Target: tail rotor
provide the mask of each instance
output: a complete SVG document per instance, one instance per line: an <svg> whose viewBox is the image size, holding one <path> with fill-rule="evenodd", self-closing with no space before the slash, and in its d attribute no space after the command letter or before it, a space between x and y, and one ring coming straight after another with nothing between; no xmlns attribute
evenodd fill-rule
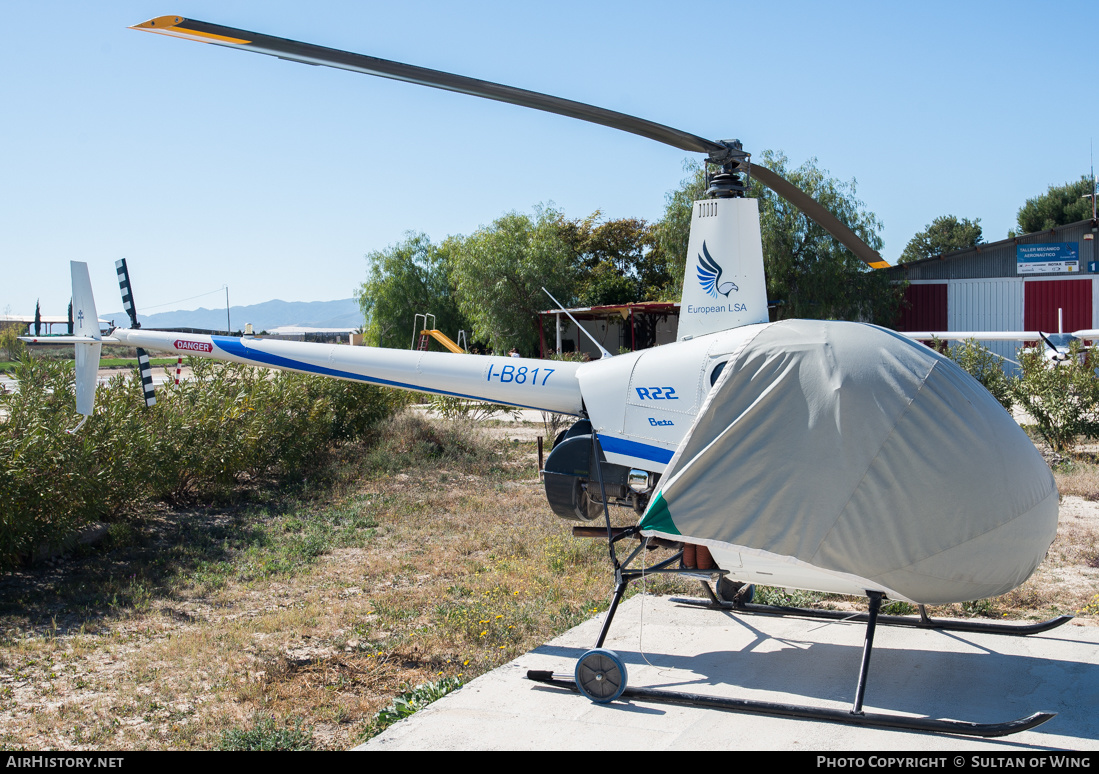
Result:
<svg viewBox="0 0 1099 774"><path fill-rule="evenodd" d="M136 309L133 300L130 280L126 258L116 260L116 267L124 308L130 319L131 328L137 329L141 327L137 317ZM138 361L145 402L147 407L152 407L156 402L150 359L146 351L139 347L137 351Z"/></svg>

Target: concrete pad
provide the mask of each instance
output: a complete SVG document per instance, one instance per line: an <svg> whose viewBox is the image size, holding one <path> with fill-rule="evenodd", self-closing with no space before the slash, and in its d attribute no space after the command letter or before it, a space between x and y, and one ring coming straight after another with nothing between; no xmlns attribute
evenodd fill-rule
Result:
<svg viewBox="0 0 1099 774"><path fill-rule="evenodd" d="M1058 716L1035 729L995 740L858 727L819 721L778 718L634 700L595 705L577 693L525 680L528 668L572 674L577 658L594 645L602 620L600 615L541 647L477 679L357 748L367 750L649 750L731 749L836 751L849 750L1099 750L1099 628L1070 624L1044 634L1021 637L916 630L878 626L870 669L864 711L980 722L1003 722L1041 711L1056 712ZM629 686L849 710L853 701L865 631L865 624L736 614L679 604L672 599L637 595L620 608L606 642L627 664Z"/></svg>

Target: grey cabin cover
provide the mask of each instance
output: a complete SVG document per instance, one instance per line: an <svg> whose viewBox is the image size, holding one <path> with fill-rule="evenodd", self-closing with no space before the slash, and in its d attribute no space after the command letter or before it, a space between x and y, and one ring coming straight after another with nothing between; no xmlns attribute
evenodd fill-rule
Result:
<svg viewBox="0 0 1099 774"><path fill-rule="evenodd" d="M734 353L671 462L641 522L643 533L772 555L867 579L867 587L916 603L941 604L999 595L1021 584L1041 562L1057 531L1058 495L1050 469L1017 423L979 383L948 359L889 330L864 324L832 321L792 320L771 324Z"/></svg>

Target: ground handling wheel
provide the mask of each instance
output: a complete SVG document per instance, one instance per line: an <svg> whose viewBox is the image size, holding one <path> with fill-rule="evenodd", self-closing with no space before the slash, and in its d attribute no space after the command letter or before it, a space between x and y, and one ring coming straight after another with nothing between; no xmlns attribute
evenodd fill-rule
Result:
<svg viewBox="0 0 1099 774"><path fill-rule="evenodd" d="M621 695L627 684L627 670L625 664L615 652L607 649L599 648L585 652L577 662L574 675L576 685L581 693L595 703L605 704L613 701Z"/></svg>

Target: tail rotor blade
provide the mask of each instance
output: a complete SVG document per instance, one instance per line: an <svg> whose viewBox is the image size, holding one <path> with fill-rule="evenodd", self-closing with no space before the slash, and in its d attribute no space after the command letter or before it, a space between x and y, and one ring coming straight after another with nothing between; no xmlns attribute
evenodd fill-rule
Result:
<svg viewBox="0 0 1099 774"><path fill-rule="evenodd" d="M125 311L129 316L132 328L136 329L140 328L133 300L126 258L116 261L116 269L124 307Z"/></svg>
<svg viewBox="0 0 1099 774"><path fill-rule="evenodd" d="M141 328L134 303L126 258L116 260L116 267L124 308L130 319L131 328L136 329ZM150 359L147 352L142 348L137 348L138 366L143 388L143 396L147 407L153 407L156 402Z"/></svg>
<svg viewBox="0 0 1099 774"><path fill-rule="evenodd" d="M150 361L148 354L143 348L137 348L139 371L142 383L144 398L147 407L151 407L155 405L156 401Z"/></svg>

